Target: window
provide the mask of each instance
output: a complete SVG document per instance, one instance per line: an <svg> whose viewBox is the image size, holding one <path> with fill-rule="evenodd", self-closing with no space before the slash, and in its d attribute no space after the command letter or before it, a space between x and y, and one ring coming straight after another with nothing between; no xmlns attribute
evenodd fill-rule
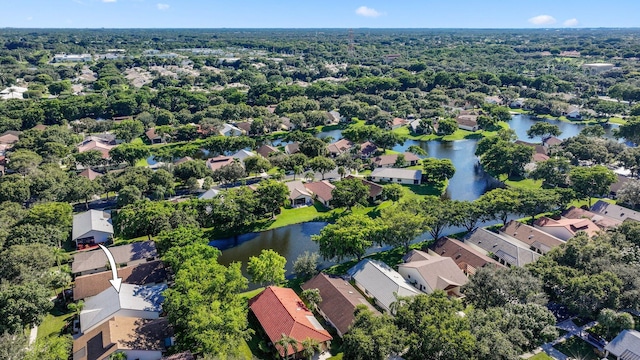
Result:
<svg viewBox="0 0 640 360"><path fill-rule="evenodd" d="M414 185L418 185L419 183L419 181L418 180L414 180Z"/></svg>

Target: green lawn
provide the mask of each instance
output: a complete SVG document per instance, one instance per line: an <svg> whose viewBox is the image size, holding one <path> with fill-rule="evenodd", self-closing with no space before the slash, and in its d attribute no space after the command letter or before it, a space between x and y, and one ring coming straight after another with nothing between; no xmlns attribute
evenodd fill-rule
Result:
<svg viewBox="0 0 640 360"><path fill-rule="evenodd" d="M593 360L597 360L602 359L594 352L595 348L581 339L575 336L570 338L566 341L562 343L558 344L554 346L559 351L568 356L576 359Z"/></svg>
<svg viewBox="0 0 640 360"><path fill-rule="evenodd" d="M475 132L459 129L456 130L453 134L444 136L432 134L424 135L412 135L407 125L393 130L392 131L404 137L409 140L426 141L437 140L448 141L452 141L493 136L501 129L508 129L509 127L508 123L504 122L498 122L499 128L495 131L488 131L480 130Z"/></svg>
<svg viewBox="0 0 640 360"><path fill-rule="evenodd" d="M504 181L505 184L511 187L529 189L538 189L542 187L542 180L535 180L528 178L524 178L526 179L516 180L508 180Z"/></svg>
<svg viewBox="0 0 640 360"><path fill-rule="evenodd" d="M40 340L49 337L58 337L61 333L66 323L71 321L73 317L73 313L66 310L63 310L55 306L46 316L43 321L41 325L38 327L37 340Z"/></svg>
<svg viewBox="0 0 640 360"><path fill-rule="evenodd" d="M149 166L147 159L141 159L136 162L135 167L145 167Z"/></svg>
<svg viewBox="0 0 640 360"><path fill-rule="evenodd" d="M260 293L265 289L264 287L260 287L260 288L253 290L248 291L238 294L242 297L248 300L249 300L256 296Z"/></svg>
<svg viewBox="0 0 640 360"><path fill-rule="evenodd" d="M532 360L553 360L553 358L548 355L544 352L541 352L527 359Z"/></svg>

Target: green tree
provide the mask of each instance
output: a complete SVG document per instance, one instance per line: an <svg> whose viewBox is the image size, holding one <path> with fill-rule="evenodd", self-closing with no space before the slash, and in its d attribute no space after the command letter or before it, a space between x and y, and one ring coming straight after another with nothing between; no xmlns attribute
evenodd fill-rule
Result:
<svg viewBox="0 0 640 360"><path fill-rule="evenodd" d="M618 138L624 138L636 144L640 144L640 117L632 117L627 119L626 123L620 126L614 133Z"/></svg>
<svg viewBox="0 0 640 360"><path fill-rule="evenodd" d="M122 144L113 148L108 152L113 162L120 163L127 162L130 166L134 166L138 160L147 158L150 154L149 148L144 145L140 144Z"/></svg>
<svg viewBox="0 0 640 360"><path fill-rule="evenodd" d="M343 338L343 351L345 360L384 360L400 353L404 350L407 334L396 326L392 317L386 314L377 316L364 305L357 305L354 313L355 318L348 332Z"/></svg>
<svg viewBox="0 0 640 360"><path fill-rule="evenodd" d="M465 296L468 303L479 309L486 309L494 307L502 307L508 304L529 304L533 303L542 305L546 305L547 299L542 286L542 282L525 269L517 267L507 268L500 268L496 266L488 266L477 270L475 275L469 278L469 282L463 286L462 291Z"/></svg>
<svg viewBox="0 0 640 360"><path fill-rule="evenodd" d="M316 309L318 304L322 301L322 298L320 294L320 292L317 288L315 289L307 289L302 291L301 296L310 306L312 309Z"/></svg>
<svg viewBox="0 0 640 360"><path fill-rule="evenodd" d="M469 232L473 231L477 226L478 223L482 220L485 213L481 202L477 201L469 202L471 201L453 201L452 203L453 215L454 213L452 224L456 226L462 226Z"/></svg>
<svg viewBox="0 0 640 360"><path fill-rule="evenodd" d="M380 231L382 230L379 223L364 215L356 214L351 214L338 219L335 224L330 224L323 228L319 235L313 235L311 239L319 244L319 252L322 257L326 259L336 259L339 263L346 258L356 257L359 261L365 253L373 244L380 242Z"/></svg>
<svg viewBox="0 0 640 360"><path fill-rule="evenodd" d="M364 206L367 204L367 200L369 193L369 189L360 179L352 178L348 178L335 183L335 187L332 191L332 198L333 196L332 204L336 207L345 207L348 212L353 206L360 205Z"/></svg>
<svg viewBox="0 0 640 360"><path fill-rule="evenodd" d="M275 285L283 283L285 280L285 267L287 260L282 256L273 250L269 249L263 249L258 257L253 256L248 259L247 270L252 279L252 281L257 283Z"/></svg>
<svg viewBox="0 0 640 360"><path fill-rule="evenodd" d="M408 152L413 153L417 155L424 156L428 156L427 151L425 150L421 147L417 145L411 145L407 150Z"/></svg>
<svg viewBox="0 0 640 360"><path fill-rule="evenodd" d="M190 160L179 164L175 167L173 172L174 176L183 181L186 181L190 178L202 179L211 174L211 170L207 167L205 162L201 160Z"/></svg>
<svg viewBox="0 0 640 360"><path fill-rule="evenodd" d="M425 218L422 216L415 216L408 211L402 210L400 206L394 206L383 209L381 213L381 218L384 226L383 237L383 241L384 243L394 247L403 246L408 253L410 243L417 237L425 231Z"/></svg>
<svg viewBox="0 0 640 360"><path fill-rule="evenodd" d="M593 137L597 138L601 137L605 135L605 131L602 125L591 125L591 126L587 126L580 131L580 134L589 137Z"/></svg>
<svg viewBox="0 0 640 360"><path fill-rule="evenodd" d="M48 85L48 91L53 95L59 95L64 92L68 92L72 89L71 83L68 79L63 81L55 82Z"/></svg>
<svg viewBox="0 0 640 360"><path fill-rule="evenodd" d="M67 186L68 190L66 197L67 201L72 202L77 202L84 201L86 210L90 209L89 208L88 202L94 195L98 195L102 192L102 188L99 182L92 181L85 177L81 176L71 177L67 182Z"/></svg>
<svg viewBox="0 0 640 360"><path fill-rule="evenodd" d="M336 168L336 165L334 161L328 158L322 156L318 156L310 160L308 164L313 171L321 173L323 181L326 173Z"/></svg>
<svg viewBox="0 0 640 360"><path fill-rule="evenodd" d="M551 124L543 121L541 122L537 122L533 125L530 128L527 132L527 136L530 138L534 138L535 136L539 136L542 138L543 142L547 139L553 136L558 136L562 133L560 129L557 125Z"/></svg>
<svg viewBox="0 0 640 360"><path fill-rule="evenodd" d="M0 337L0 358L8 360L24 360L28 346L27 345L27 337L23 334L11 334L5 331Z"/></svg>
<svg viewBox="0 0 640 360"><path fill-rule="evenodd" d="M519 201L517 193L510 189L503 189L499 188L490 191L482 195L477 201L477 202L485 212L484 220L489 220L494 219L499 220L506 225L508 216L516 211L519 205Z"/></svg>
<svg viewBox="0 0 640 360"><path fill-rule="evenodd" d="M315 252L311 253L307 251L303 252L305 253L299 255L296 259L293 264L293 271L299 278L304 279L308 279L317 274L318 270L318 264L319 254Z"/></svg>
<svg viewBox="0 0 640 360"><path fill-rule="evenodd" d="M299 352L298 342L295 338L288 336L283 333L280 339L275 342L274 345L282 358L283 359L288 359L289 355L289 348L293 349L292 350L292 354Z"/></svg>
<svg viewBox="0 0 640 360"><path fill-rule="evenodd" d="M401 303L398 307L395 318L397 326L407 332L408 351L402 357L408 360L429 359L439 360L472 359L475 353L476 341L470 330L470 325L466 316L460 316L459 312L463 310L461 303L456 300L449 299L443 291L437 291L429 295L419 295L405 299L401 299Z"/></svg>
<svg viewBox="0 0 640 360"><path fill-rule="evenodd" d="M8 163L8 167L13 170L23 175L26 175L34 171L43 161L42 157L33 151L27 150L15 150L10 156L10 162Z"/></svg>
<svg viewBox="0 0 640 360"><path fill-rule="evenodd" d="M453 164L450 159L443 159L427 158L423 160L423 173L425 176L427 182L433 184L445 181L450 179L455 173L455 168Z"/></svg>
<svg viewBox="0 0 640 360"><path fill-rule="evenodd" d="M268 159L261 156L251 156L244 159L244 163L245 169L248 174L254 173L258 174L269 170L272 166Z"/></svg>
<svg viewBox="0 0 640 360"><path fill-rule="evenodd" d="M569 178L572 188L581 199L588 199L589 207L591 206L591 197L602 195L607 195L610 191L610 186L617 181L617 177L612 171L601 165L597 165L592 167L576 167L572 169L569 174Z"/></svg>
<svg viewBox="0 0 640 360"><path fill-rule="evenodd" d="M0 202L4 202L8 201L22 204L31 198L31 189L30 191L31 181L27 178L25 178L17 174L13 174L9 175L6 175L0 178Z"/></svg>
<svg viewBox="0 0 640 360"><path fill-rule="evenodd" d="M443 119L438 122L438 135L444 135L444 136L453 134L458 129L458 125L456 120L454 119Z"/></svg>
<svg viewBox="0 0 640 360"><path fill-rule="evenodd" d="M622 185L621 189L616 193L618 202L629 204L633 208L637 207L640 202L640 181L638 180L631 179Z"/></svg>
<svg viewBox="0 0 640 360"><path fill-rule="evenodd" d="M119 191L117 199L117 206L121 208L127 205L135 203L137 201L142 199L142 193L136 186L130 185L132 186L126 186Z"/></svg>
<svg viewBox="0 0 640 360"><path fill-rule="evenodd" d="M403 197L404 193L404 189L402 185L398 184L388 184L383 187L382 196L385 199L390 200L394 203L398 201Z"/></svg>
<svg viewBox="0 0 640 360"><path fill-rule="evenodd" d="M63 336L42 338L36 341L33 348L26 354L25 360L67 360L72 354L73 340L70 335L65 335Z"/></svg>
<svg viewBox="0 0 640 360"><path fill-rule="evenodd" d="M559 157L554 157L542 162L537 163L536 168L530 173L530 177L536 180L543 179L543 187L547 188L568 187L568 176L571 169L571 164L567 159Z"/></svg>
<svg viewBox="0 0 640 360"><path fill-rule="evenodd" d="M17 333L23 331L25 327L29 327L40 324L48 312L52 308L52 304L49 300L50 293L47 288L35 282L28 282L20 285L11 284L7 284L0 286L0 316L3 320L0 324L0 332L4 332Z"/></svg>
<svg viewBox="0 0 640 360"><path fill-rule="evenodd" d="M602 309L599 314L597 319L600 326L604 328L605 335L603 336L610 341L616 336L623 330L628 329L634 329L635 325L634 318L628 313L621 312L617 312L611 309Z"/></svg>
<svg viewBox="0 0 640 360"><path fill-rule="evenodd" d="M90 150L80 153L74 154L73 156L76 162L86 168L88 167L92 167L101 165L105 162L100 151L96 150Z"/></svg>
<svg viewBox="0 0 640 360"><path fill-rule="evenodd" d="M125 142L130 142L144 133L144 126L142 122L137 120L124 120L117 123L114 128L114 132L117 138L122 140Z"/></svg>
<svg viewBox="0 0 640 360"><path fill-rule="evenodd" d="M320 139L313 137L309 137L300 142L300 152L310 158L321 157L326 156L327 152L327 145Z"/></svg>
<svg viewBox="0 0 640 360"><path fill-rule="evenodd" d="M261 181L256 190L257 197L264 212L268 214L270 213L272 218L275 218L276 214L285 203L287 200L289 195L289 191L286 185L280 182L272 180Z"/></svg>
<svg viewBox="0 0 640 360"><path fill-rule="evenodd" d="M246 176L246 172L242 165L239 162L235 161L230 164L222 167L214 171L212 175L213 180L220 182L232 184L236 182L240 179Z"/></svg>
<svg viewBox="0 0 640 360"><path fill-rule="evenodd" d="M318 352L322 351L322 347L318 341L312 338L308 337L300 343L302 347L302 356L308 360L311 360L316 352Z"/></svg>

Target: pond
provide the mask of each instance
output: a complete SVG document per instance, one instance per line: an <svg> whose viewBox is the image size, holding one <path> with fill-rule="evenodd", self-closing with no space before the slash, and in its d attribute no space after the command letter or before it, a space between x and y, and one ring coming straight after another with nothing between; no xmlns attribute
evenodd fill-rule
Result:
<svg viewBox="0 0 640 360"><path fill-rule="evenodd" d="M540 119L524 114L513 115L511 122L510 120L509 125L516 133L518 139L525 141L536 143L539 143L543 140L539 137L529 138L526 133L533 124L540 121L544 121L558 126L563 133L558 138L565 139L578 135L582 129L586 127L587 125L583 123L560 121L561 120L544 119ZM604 124L603 128L605 129L605 137L608 138L613 139L613 130L620 126L616 124Z"/></svg>

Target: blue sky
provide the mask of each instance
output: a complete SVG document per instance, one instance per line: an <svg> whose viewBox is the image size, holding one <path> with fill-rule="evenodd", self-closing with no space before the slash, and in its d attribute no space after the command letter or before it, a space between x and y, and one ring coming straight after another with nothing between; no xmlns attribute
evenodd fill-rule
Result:
<svg viewBox="0 0 640 360"><path fill-rule="evenodd" d="M640 1L634 0L510 0L321 0L77 0L0 0L0 27L59 28L272 28L498 28L599 27L640 27Z"/></svg>

